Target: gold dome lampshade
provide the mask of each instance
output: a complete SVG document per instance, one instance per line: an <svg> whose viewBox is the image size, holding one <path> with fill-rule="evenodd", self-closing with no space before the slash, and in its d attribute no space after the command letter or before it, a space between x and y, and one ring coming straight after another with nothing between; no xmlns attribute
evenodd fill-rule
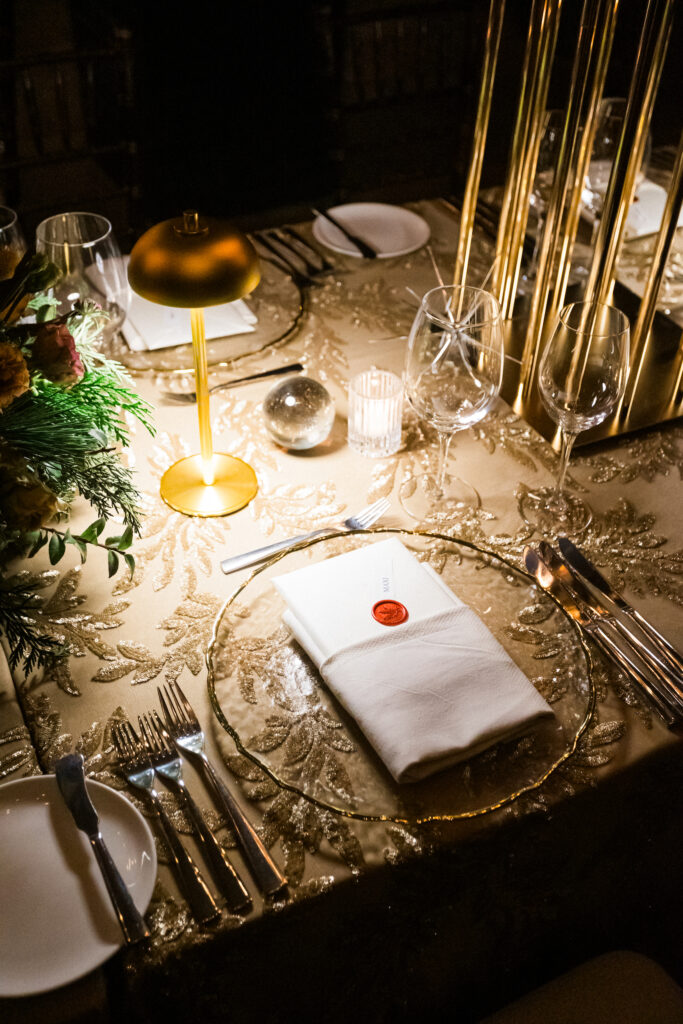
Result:
<svg viewBox="0 0 683 1024"><path fill-rule="evenodd" d="M149 229L134 246L130 258L128 276L131 288L145 299L162 305L190 309L200 440L200 454L187 457L173 464L162 477L160 488L162 497L169 506L184 514L204 517L225 515L242 509L257 494L258 484L253 468L237 457L213 452L211 431L203 307L232 301L253 291L260 279L258 256L248 239L226 222L212 218L200 218L196 211L187 211L182 217L165 221Z"/></svg>

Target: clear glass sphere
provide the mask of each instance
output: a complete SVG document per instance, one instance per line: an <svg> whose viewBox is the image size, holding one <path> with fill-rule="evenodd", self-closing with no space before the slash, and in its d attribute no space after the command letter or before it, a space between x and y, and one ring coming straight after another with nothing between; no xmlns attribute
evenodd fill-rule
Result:
<svg viewBox="0 0 683 1024"><path fill-rule="evenodd" d="M312 448L326 439L331 431L335 415L334 401L327 390L320 382L305 376L297 376L288 378L274 386L263 401L263 414L266 427L272 438L285 448L293 450L304 450Z"/></svg>

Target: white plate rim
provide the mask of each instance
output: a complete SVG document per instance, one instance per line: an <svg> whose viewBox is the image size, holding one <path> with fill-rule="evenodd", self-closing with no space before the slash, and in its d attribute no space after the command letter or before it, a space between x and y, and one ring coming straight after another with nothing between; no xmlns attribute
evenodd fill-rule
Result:
<svg viewBox="0 0 683 1024"><path fill-rule="evenodd" d="M389 251L378 251L377 258L388 259L410 254L425 245L431 236L430 226L422 216L414 211L399 205L375 202L356 202L330 207L329 212L334 216L360 208L377 210L379 217L395 217L397 212L415 226L416 240L406 247ZM313 235L320 244L333 251L343 255L363 259L362 255L351 243L344 241L339 243L331 242L325 233L326 229L336 233L337 229L318 215L313 222L312 229ZM353 230L355 226L350 222L344 225Z"/></svg>
<svg viewBox="0 0 683 1024"><path fill-rule="evenodd" d="M97 808L100 822L105 826L132 820L143 834L150 865L141 878L142 905L138 908L144 913L149 905L156 881L157 869L156 845L151 828L139 810L120 792L90 777L86 783ZM15 985L11 992L6 990L3 974L4 963L0 962L0 998L10 999L38 995L52 991L86 976L115 954L125 944L122 933L116 943L112 944L103 941L89 942L71 970L65 965L58 982L52 974L49 983L37 981L41 976L41 964L37 962L35 972L36 984L23 984L20 992ZM46 787L57 786L55 774L45 774L10 780L0 784L0 810L10 792L20 789L26 790L26 799L32 794L39 797L41 792L51 799ZM111 802L111 807L103 807L97 796L97 792L104 793L104 799ZM28 978L31 972L27 970L23 977ZM146 876L148 880L146 887L143 883ZM64 814L70 814L64 806ZM30 893L28 879L26 889ZM117 809L113 814L111 808ZM80 832L83 840L87 841Z"/></svg>

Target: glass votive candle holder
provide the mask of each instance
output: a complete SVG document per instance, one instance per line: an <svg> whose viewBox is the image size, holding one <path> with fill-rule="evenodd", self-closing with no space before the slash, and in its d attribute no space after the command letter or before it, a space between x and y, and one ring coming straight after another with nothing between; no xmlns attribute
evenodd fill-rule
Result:
<svg viewBox="0 0 683 1024"><path fill-rule="evenodd" d="M400 448L403 399L403 384L401 378L387 370L371 369L356 375L349 384L348 439L349 446L360 454L371 457L383 457L394 453Z"/></svg>

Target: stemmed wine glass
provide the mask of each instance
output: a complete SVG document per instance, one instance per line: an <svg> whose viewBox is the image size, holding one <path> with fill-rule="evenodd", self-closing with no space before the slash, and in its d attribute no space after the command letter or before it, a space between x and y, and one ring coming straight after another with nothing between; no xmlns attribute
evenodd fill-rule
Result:
<svg viewBox="0 0 683 1024"><path fill-rule="evenodd" d="M109 220L98 214L82 212L70 212L50 217L40 223L36 231L36 247L38 252L43 252L61 270L61 277L54 287L54 296L58 304L57 311L60 315L70 311L75 301L90 299L97 303L108 315L101 334L103 340L110 338L118 331L126 316L130 294L125 265Z"/></svg>
<svg viewBox="0 0 683 1024"><path fill-rule="evenodd" d="M620 141L627 105L626 99L618 97L607 97L602 100L598 109L597 122L591 157L585 182L582 197L584 208L593 219L593 241L597 234L597 230L612 169ZM638 187L642 183L649 160L652 146L651 134L648 134L642 164L638 172L636 183Z"/></svg>
<svg viewBox="0 0 683 1024"><path fill-rule="evenodd" d="M405 371L405 392L409 402L419 416L436 429L440 441L437 474L429 473L406 480L399 491L400 502L411 517L424 522L437 521L465 507L480 505L479 496L472 486L447 474L448 449L454 433L476 423L484 417L501 389L504 352L502 320L497 300L488 292L470 286L441 286L431 290L424 295L410 332Z"/></svg>
<svg viewBox="0 0 683 1024"><path fill-rule="evenodd" d="M558 532L581 532L589 523L593 513L581 498L565 490L565 479L571 450L578 434L602 422L613 410L624 393L629 367L629 321L621 311L611 305L589 302L577 302L565 306L561 311L540 361L538 382L542 401L551 418L559 425L562 447L557 481L554 488L545 488L525 493L520 507L525 520L542 530Z"/></svg>
<svg viewBox="0 0 683 1024"><path fill-rule="evenodd" d="M0 280L4 280L12 276L15 268L26 250L26 245L16 212L8 207L0 206Z"/></svg>

